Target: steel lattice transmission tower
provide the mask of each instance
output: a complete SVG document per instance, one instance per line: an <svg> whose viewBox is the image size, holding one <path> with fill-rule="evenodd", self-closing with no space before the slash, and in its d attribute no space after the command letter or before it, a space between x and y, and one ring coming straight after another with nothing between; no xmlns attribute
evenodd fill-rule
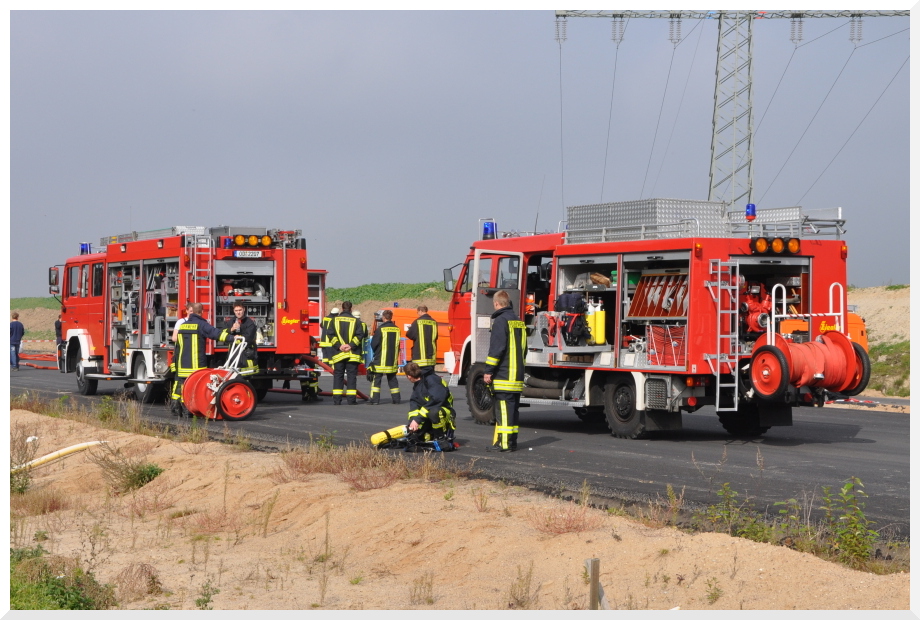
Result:
<svg viewBox="0 0 920 620"><path fill-rule="evenodd" d="M753 190L754 151L753 143L753 22L760 19L792 19L792 39L794 43L801 41L802 18L851 18L851 40L856 43L854 32L861 38L861 19L865 17L909 16L910 12L905 10L899 11L576 11L560 10L555 12L557 21L572 17L610 18L616 24L625 19L642 18L669 19L672 25L682 19L718 19L718 38L711 152L709 200L724 200L730 204L745 204L751 201Z"/></svg>

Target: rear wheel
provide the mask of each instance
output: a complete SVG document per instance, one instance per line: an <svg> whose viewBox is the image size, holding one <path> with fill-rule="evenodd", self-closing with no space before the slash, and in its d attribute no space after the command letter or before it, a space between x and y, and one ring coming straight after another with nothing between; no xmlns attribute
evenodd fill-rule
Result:
<svg viewBox="0 0 920 620"><path fill-rule="evenodd" d="M162 388L159 384L141 383L133 383L133 390L135 399L140 402L147 403L156 402L162 394ZM146 362L142 355L137 357L134 366L134 371L133 376L140 381L149 380L151 377L147 371Z"/></svg>
<svg viewBox="0 0 920 620"><path fill-rule="evenodd" d="M790 374L788 361L782 351L773 345L765 345L756 350L751 360L750 367L750 380L756 394L766 401L782 401L790 381Z"/></svg>
<svg viewBox="0 0 920 620"><path fill-rule="evenodd" d="M85 395L90 396L96 394L98 385L98 380L85 378L86 370L82 364L82 351L78 349L76 364L76 376L78 391L81 395Z"/></svg>
<svg viewBox="0 0 920 620"><path fill-rule="evenodd" d="M468 406L474 420L478 424L494 424L494 412L493 408L494 400L490 387L485 382L483 378L488 368L484 363L476 363L471 366L467 374L467 386L466 384Z"/></svg>
<svg viewBox="0 0 920 620"><path fill-rule="evenodd" d="M216 398L217 411L222 417L237 420L243 420L250 416L255 410L257 402L257 396L256 391L248 381L239 377L224 383L217 391Z"/></svg>
<svg viewBox="0 0 920 620"><path fill-rule="evenodd" d="M623 438L636 439L643 438L646 434L643 416L636 408L635 387L631 380L627 379L608 384L604 390L605 406L604 412L606 417L608 426L614 436Z"/></svg>
<svg viewBox="0 0 920 620"><path fill-rule="evenodd" d="M255 390L256 395L259 402L261 402L266 396L270 388L272 387L273 381L268 379L262 379L258 380L254 380L251 382Z"/></svg>

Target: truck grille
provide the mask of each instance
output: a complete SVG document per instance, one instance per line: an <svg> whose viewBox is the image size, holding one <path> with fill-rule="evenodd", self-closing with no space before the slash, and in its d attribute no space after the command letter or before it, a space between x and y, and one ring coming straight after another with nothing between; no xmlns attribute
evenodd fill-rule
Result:
<svg viewBox="0 0 920 620"><path fill-rule="evenodd" d="M645 384L646 398L646 402L647 408L654 409L667 409L667 382L662 379L648 379Z"/></svg>

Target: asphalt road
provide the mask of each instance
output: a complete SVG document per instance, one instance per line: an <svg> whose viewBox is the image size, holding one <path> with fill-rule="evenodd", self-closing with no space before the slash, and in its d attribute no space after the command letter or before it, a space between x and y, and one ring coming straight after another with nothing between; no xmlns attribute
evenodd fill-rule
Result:
<svg viewBox="0 0 920 620"><path fill-rule="evenodd" d="M711 407L683 417L684 430L658 434L643 440L614 439L603 423L583 423L570 410L535 407L522 408L518 452L503 454L487 452L494 428L475 424L468 412L463 387L452 388L458 417L457 439L462 448L445 456L463 463L475 459L475 468L488 477L564 496L577 496L583 481L588 481L596 504L647 507L650 499L665 498L667 484L683 495L689 509L717 502L719 488L725 482L755 509L775 511L774 502L792 498L813 500L816 515L821 504L821 486L831 486L835 493L851 475L861 479L868 497L864 513L880 527L900 538L909 538L909 414L829 408L801 409L794 413L794 427L776 427L755 440L737 440L723 431ZM337 444L368 441L371 434L405 423L407 405L380 405L332 406L329 396L321 403L301 403L299 395L271 391L247 421L226 423L233 433L239 428L257 443L309 442L310 435L333 434ZM53 399L65 394L77 398L75 375L25 368L11 375L11 395L30 390ZM163 404L145 406L144 416L161 423L188 423L171 416ZM100 382L97 396L87 398L92 401L124 392L122 382ZM323 390L331 390L331 377L325 374L319 382ZM400 378L405 403L411 390L408 381ZM369 383L361 376L357 389L369 394ZM221 433L225 422L217 422Z"/></svg>

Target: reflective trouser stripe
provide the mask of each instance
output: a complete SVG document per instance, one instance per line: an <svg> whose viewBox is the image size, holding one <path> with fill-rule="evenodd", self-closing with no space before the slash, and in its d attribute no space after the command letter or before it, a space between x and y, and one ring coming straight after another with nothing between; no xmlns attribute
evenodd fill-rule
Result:
<svg viewBox="0 0 920 620"><path fill-rule="evenodd" d="M372 386L371 391L371 395L379 394L381 390L380 389L378 386Z"/></svg>
<svg viewBox="0 0 920 620"><path fill-rule="evenodd" d="M171 394L171 400L181 400L181 389L183 384L179 381L174 381Z"/></svg>
<svg viewBox="0 0 920 620"><path fill-rule="evenodd" d="M357 390L355 389L347 389L345 392L346 396L356 396L357 394Z"/></svg>
<svg viewBox="0 0 920 620"><path fill-rule="evenodd" d="M344 390L342 389L333 389L332 392L333 396L341 396L344 392Z"/></svg>
<svg viewBox="0 0 920 620"><path fill-rule="evenodd" d="M509 392L522 392L524 386L523 381L514 381L497 379L493 379L493 389L498 391Z"/></svg>
<svg viewBox="0 0 920 620"><path fill-rule="evenodd" d="M400 388L398 387L394 388L391 388L390 391L391 394L400 394Z"/></svg>
<svg viewBox="0 0 920 620"><path fill-rule="evenodd" d="M512 434L516 434L519 430L519 426L513 426L509 425L508 401L499 398L496 402L498 410L497 412L498 416L496 420L493 438L493 445L499 444L501 449L508 449L510 446L509 440Z"/></svg>

